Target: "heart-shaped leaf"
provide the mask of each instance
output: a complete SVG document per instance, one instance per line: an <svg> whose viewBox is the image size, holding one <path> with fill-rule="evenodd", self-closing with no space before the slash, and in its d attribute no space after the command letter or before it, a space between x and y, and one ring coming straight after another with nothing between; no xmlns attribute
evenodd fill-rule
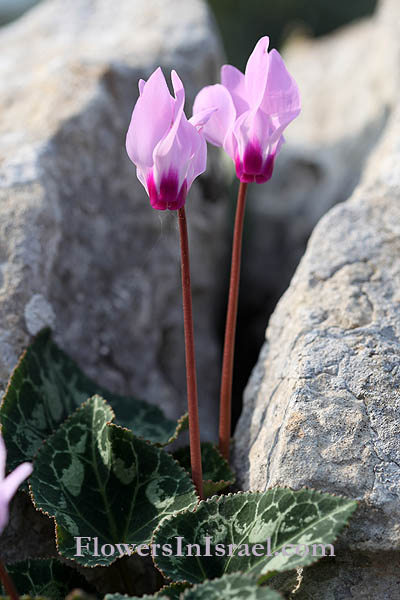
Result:
<svg viewBox="0 0 400 600"><path fill-rule="evenodd" d="M195 506L197 499L192 482L182 467L165 451L135 437L131 431L110 423L114 416L112 410L101 397L95 396L81 405L41 447L34 461L34 470L30 480L32 496L35 506L56 520L57 526L57 543L60 554L87 566L108 565L121 555L133 553L131 545L148 544L154 529L163 518L185 508Z"/></svg>
<svg viewBox="0 0 400 600"><path fill-rule="evenodd" d="M11 577L19 594L26 594L30 596L45 596L54 600L63 599L71 588L81 586L86 584L84 578L75 570L53 559L29 559L24 561L12 564L7 566L7 570Z"/></svg>
<svg viewBox="0 0 400 600"><path fill-rule="evenodd" d="M211 496L219 492L235 482L234 472L230 469L228 462L222 456L214 444L206 442L201 444L201 451L203 471L203 492L205 497ZM191 474L190 451L190 447L185 447L177 450L174 454L174 458Z"/></svg>
<svg viewBox="0 0 400 600"><path fill-rule="evenodd" d="M206 578L210 579L238 571L258 577L260 583L274 572L288 570L310 564L323 555L323 548L318 544L331 545L357 506L356 502L348 499L307 489L295 491L285 488L274 488L265 492L248 492L216 497L200 502L195 511L186 510L164 521L155 532L153 542L160 544L173 544L172 556L166 556L160 553L155 559L156 566L167 576L176 581L202 582ZM197 544L188 549L188 544ZM328 546L327 553L332 551Z"/></svg>
<svg viewBox="0 0 400 600"><path fill-rule="evenodd" d="M239 573L227 575L220 578L205 582L187 590L182 596L182 600L221 600L222 598L228 600L283 600L282 596L273 589L259 586L252 578Z"/></svg>
<svg viewBox="0 0 400 600"><path fill-rule="evenodd" d="M41 332L23 354L11 377L0 408L0 422L2 426L2 432L8 452L7 459L8 470L11 470L24 461L31 461L43 441L83 402L97 393L108 400L116 414L116 422L133 430L136 436L146 439L159 445L165 445L176 439L178 433L187 427L187 416L182 417L178 423L168 420L157 406L129 397L120 396L107 391L85 375L71 358L66 355L51 339L50 331L46 329Z"/></svg>

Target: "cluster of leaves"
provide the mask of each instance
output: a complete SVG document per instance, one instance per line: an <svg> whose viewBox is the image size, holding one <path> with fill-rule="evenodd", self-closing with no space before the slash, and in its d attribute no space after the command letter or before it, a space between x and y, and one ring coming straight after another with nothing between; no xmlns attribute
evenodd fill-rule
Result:
<svg viewBox="0 0 400 600"><path fill-rule="evenodd" d="M0 409L2 432L8 451L8 468L12 469L25 460L33 461L34 470L29 482L29 491L35 508L54 519L58 554L76 567L108 567L123 556L147 544L156 567L166 577L166 585L155 595L142 598L166 598L192 600L222 598L277 599L281 595L263 585L274 573L304 566L318 559L324 550L321 545L333 542L355 508L354 501L310 490L293 491L283 488L275 488L265 492L216 495L234 482L233 472L212 444L203 444L202 451L206 495L213 496L199 503L190 475L189 451L185 447L172 455L165 449L188 424L185 415L177 423L167 420L160 409L143 401L110 393L85 376L71 359L54 344L47 329L39 335L22 357L12 376ZM52 559L38 559L12 565L10 571L20 593L57 600L65 597L71 589L83 587L74 568ZM281 551L288 544L316 545L317 552L287 555ZM264 543L270 541L269 551L265 554L243 550ZM66 596L71 600L89 599L85 592L75 591ZM216 552L217 546L236 549L230 553ZM175 552L178 539L184 544L184 552ZM104 600L119 600L122 596L108 594ZM192 551L186 552L187 543L192 545ZM169 547L169 552L156 551Z"/></svg>

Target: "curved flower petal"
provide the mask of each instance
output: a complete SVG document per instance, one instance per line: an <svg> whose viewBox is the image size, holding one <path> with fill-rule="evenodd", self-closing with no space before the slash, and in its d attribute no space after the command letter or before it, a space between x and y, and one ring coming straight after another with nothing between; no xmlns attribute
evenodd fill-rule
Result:
<svg viewBox="0 0 400 600"><path fill-rule="evenodd" d="M234 160L237 153L237 140L234 134L232 129L226 136L224 140L223 148L228 155Z"/></svg>
<svg viewBox="0 0 400 600"><path fill-rule="evenodd" d="M181 143L187 145L190 149L190 157L188 164L186 178L188 190L190 188L195 178L206 170L207 156L207 147L205 139L189 121L183 122L180 132L180 139Z"/></svg>
<svg viewBox="0 0 400 600"><path fill-rule="evenodd" d="M161 141L156 148L153 155L154 161L154 167L153 172L156 185L159 186L163 177L173 171L177 176L177 184L179 189L186 178L188 169L188 165L194 153L193 148L195 147L197 139L200 135L197 131L195 127L188 122L185 115L181 115L179 122L179 126L172 137L168 135L166 139Z"/></svg>
<svg viewBox="0 0 400 600"><path fill-rule="evenodd" d="M162 140L153 152L154 164L152 173L156 187L159 191L162 181L173 178L176 184L178 190L182 184L186 174L186 163L188 159L188 150L184 148L183 152L176 135L170 143L170 140Z"/></svg>
<svg viewBox="0 0 400 600"><path fill-rule="evenodd" d="M276 128L271 117L265 114L261 109L248 111L241 116L236 122L233 134L236 140L236 150L234 158L235 162L237 175L241 181L261 183L268 181L272 175L275 159L284 140L282 134L284 127Z"/></svg>
<svg viewBox="0 0 400 600"><path fill-rule="evenodd" d="M139 95L141 96L143 92L144 87L146 83L146 81L142 79L140 79L138 83Z"/></svg>
<svg viewBox="0 0 400 600"><path fill-rule="evenodd" d="M148 81L142 86L142 92L137 101L133 111L130 125L128 131L126 141L126 147L129 157L135 164L150 167L153 162L153 152L156 145L169 129L173 117L174 105L174 100L171 96L169 91L163 73L159 67L150 77Z"/></svg>
<svg viewBox="0 0 400 600"><path fill-rule="evenodd" d="M263 99L268 78L269 62L269 56L268 52L269 40L268 36L263 36L258 42L249 58L246 66L245 75L246 97L251 108L258 108Z"/></svg>
<svg viewBox="0 0 400 600"><path fill-rule="evenodd" d="M30 463L24 463L20 465L5 478L4 477L5 473L6 451L4 441L0 432L0 536L8 521L9 511L8 506L11 499L24 479L26 479L32 472L33 468Z"/></svg>
<svg viewBox="0 0 400 600"><path fill-rule="evenodd" d="M259 109L254 110L250 110L245 113L236 121L233 133L237 141L238 153L243 157L247 147L259 148L260 155L262 160L268 153L271 141L271 137L274 133L274 128L271 118Z"/></svg>
<svg viewBox="0 0 400 600"><path fill-rule="evenodd" d="M187 161L191 153L190 149L186 143L181 141L178 134L181 129L182 121L187 121L183 111L185 97L183 85L177 74L173 71L172 78L174 90L176 97L174 107L173 121L167 134L156 146L153 152L153 165L154 163L153 175L156 187L160 190L161 182L168 178L176 180L176 184L179 190L185 178L187 169ZM170 181L168 189L172 190L172 185ZM193 131L197 133L192 125Z"/></svg>
<svg viewBox="0 0 400 600"><path fill-rule="evenodd" d="M0 432L0 483L4 478L5 474L6 458L6 449L4 441L2 436Z"/></svg>
<svg viewBox="0 0 400 600"><path fill-rule="evenodd" d="M185 99L185 93L183 84L176 71L172 69L171 74L171 78L174 92L175 96L175 102L174 121L179 113L183 112L183 110Z"/></svg>
<svg viewBox="0 0 400 600"><path fill-rule="evenodd" d="M196 146L194 150L193 159L190 163L187 176L187 185L189 189L193 182L195 178L202 174L206 170L207 162L207 145L205 140L200 134L196 144Z"/></svg>
<svg viewBox="0 0 400 600"><path fill-rule="evenodd" d="M195 114L189 119L189 123L190 123L198 130L196 131L202 132L203 128L210 118L212 114L218 110L215 106L214 108L207 108L202 110Z"/></svg>
<svg viewBox="0 0 400 600"><path fill-rule="evenodd" d="M180 125L183 114L183 110L185 99L185 95L183 85L179 77L175 71L172 71L171 76L175 95L173 115L167 135L161 139L153 151L153 159L155 164L154 154L156 154L158 157L167 156L171 151L172 146L174 143L178 129ZM175 160L177 155L171 155L170 159Z"/></svg>
<svg viewBox="0 0 400 600"><path fill-rule="evenodd" d="M152 167L147 167L137 166L136 169L136 173L139 180L144 187L149 195L149 191L147 181L149 176L152 171Z"/></svg>
<svg viewBox="0 0 400 600"><path fill-rule="evenodd" d="M26 462L21 464L17 467L4 479L0 483L0 496L4 499L9 502L16 492L20 484L32 473L33 467L31 463Z"/></svg>
<svg viewBox="0 0 400 600"><path fill-rule="evenodd" d="M221 68L221 82L223 86L227 88L231 95L235 108L237 117L249 109L249 105L246 96L245 76L242 72L232 65L223 65Z"/></svg>
<svg viewBox="0 0 400 600"><path fill-rule="evenodd" d="M9 517L8 501L6 501L0 496L0 535L1 535L4 529L7 524Z"/></svg>
<svg viewBox="0 0 400 600"><path fill-rule="evenodd" d="M236 116L236 112L232 98L228 90L221 84L204 87L196 96L193 107L193 113L195 115L207 109L217 109L210 117L208 121L204 125L202 132L206 139L211 143L217 146L222 146L224 142L225 137L234 124Z"/></svg>
<svg viewBox="0 0 400 600"><path fill-rule="evenodd" d="M277 115L280 124L286 123L286 125L298 115L300 111L300 96L298 86L287 70L283 60L279 53L273 49L270 53L270 63L266 88L266 92L262 101L261 106L262 110L268 114Z"/></svg>

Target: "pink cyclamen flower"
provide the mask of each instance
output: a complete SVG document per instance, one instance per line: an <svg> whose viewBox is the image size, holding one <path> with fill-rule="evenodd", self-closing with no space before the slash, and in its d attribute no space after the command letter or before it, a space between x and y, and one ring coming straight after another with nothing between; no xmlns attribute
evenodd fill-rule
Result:
<svg viewBox="0 0 400 600"><path fill-rule="evenodd" d="M153 73L147 81L139 80L139 97L134 108L126 139L126 147L128 155L137 168L137 176L147 191L152 207L159 210L178 210L184 205L187 193L194 179L205 170L207 155L206 143L199 131L213 110L203 111L188 121L184 113L185 94L183 84L175 71L171 72L171 76L175 97L170 94L160 66Z"/></svg>
<svg viewBox="0 0 400 600"><path fill-rule="evenodd" d="M203 128L203 134L209 142L217 146L222 146L235 163L237 175L240 181L262 183L268 181L272 175L274 161L284 140L282 135L285 128L300 113L300 97L297 85L288 72L279 53L274 49L268 54L269 37L263 37L258 42L247 63L245 74L229 64L221 68L221 83L203 88L198 94L195 100L193 110L194 115L203 113L205 109L216 109Z"/></svg>
<svg viewBox="0 0 400 600"><path fill-rule="evenodd" d="M8 521L9 509L9 502L16 492L19 486L32 472L33 466L29 463L24 463L20 465L5 478L6 452L4 441L0 432L0 536Z"/></svg>

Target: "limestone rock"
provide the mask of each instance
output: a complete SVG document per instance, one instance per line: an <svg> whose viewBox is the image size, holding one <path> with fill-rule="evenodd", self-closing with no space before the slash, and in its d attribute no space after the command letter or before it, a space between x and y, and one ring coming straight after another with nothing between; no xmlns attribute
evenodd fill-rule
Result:
<svg viewBox="0 0 400 600"><path fill-rule="evenodd" d="M53 329L55 325L55 315L51 305L42 294L35 294L26 305L24 311L26 327L28 331L31 335L36 335L44 328L50 327L49 328Z"/></svg>
<svg viewBox="0 0 400 600"><path fill-rule="evenodd" d="M348 198L359 181L367 158L380 137L397 96L399 85L399 30L400 6L396 0L382 1L375 15L345 27L317 40L295 39L284 50L285 62L299 85L302 101L302 113L289 127L285 136L288 142L282 149L271 181L264 185L250 186L246 222L245 250L241 300L242 313L247 319L245 323L247 334L261 343L260 334L271 311L287 287L303 253L308 239L316 223L332 206Z"/></svg>
<svg viewBox="0 0 400 600"><path fill-rule="evenodd" d="M169 417L177 417L186 411L186 393L177 214L154 211L125 151L125 137L137 91L138 78L146 78L160 64L167 76L174 67L184 81L189 108L198 89L215 78L222 60L220 42L204 0L119 0L117 10L110 0L47 0L0 32L0 308L0 386L4 389L12 368L40 322L46 325L56 322L55 337L60 346L76 359L85 372L117 393L130 393L159 405ZM219 284L218 261L224 251L225 193L219 158L215 155L207 175L193 184L187 203L191 255L202 431L205 439L216 436L219 345L214 324L214 303Z"/></svg>
<svg viewBox="0 0 400 600"><path fill-rule="evenodd" d="M267 331L267 339L245 393L245 406L235 434L234 461L241 488L261 491L276 484L296 488L308 486L358 499L361 505L341 541L342 546L337 563L318 565L304 575L304 582L296 597L312 600L359 598L396 598L399 592L400 557L400 357L400 104L390 119L381 142L366 165L364 178L350 200L335 207L320 221L313 233L306 253L289 287L271 318ZM358 568L361 560L365 568Z"/></svg>

